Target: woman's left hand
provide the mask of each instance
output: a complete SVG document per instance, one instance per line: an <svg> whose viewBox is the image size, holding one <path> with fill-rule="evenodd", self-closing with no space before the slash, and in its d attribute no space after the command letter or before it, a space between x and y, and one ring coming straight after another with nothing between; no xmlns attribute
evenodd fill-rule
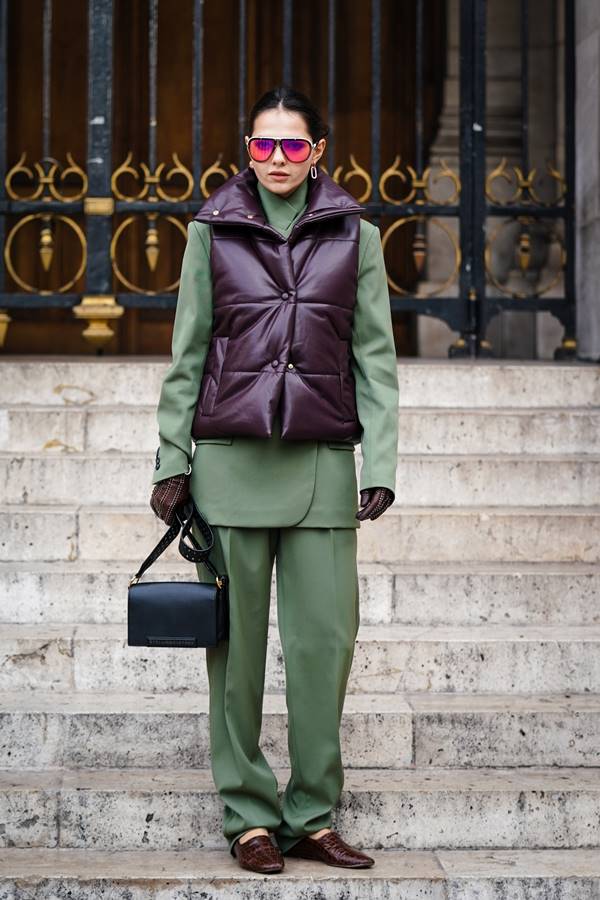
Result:
<svg viewBox="0 0 600 900"><path fill-rule="evenodd" d="M360 504L361 508L356 515L356 519L363 520L369 518L372 520L376 519L384 513L392 504L395 498L394 492L385 487L374 487L366 489L360 491Z"/></svg>

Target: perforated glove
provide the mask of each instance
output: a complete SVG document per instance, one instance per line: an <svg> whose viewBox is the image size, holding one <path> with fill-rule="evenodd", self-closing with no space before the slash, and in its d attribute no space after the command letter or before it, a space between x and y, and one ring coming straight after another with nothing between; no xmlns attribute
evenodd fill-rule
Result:
<svg viewBox="0 0 600 900"><path fill-rule="evenodd" d="M372 520L376 519L384 513L392 504L395 498L394 492L385 487L373 487L360 491L360 504L361 508L356 515L356 519L363 520L369 518Z"/></svg>
<svg viewBox="0 0 600 900"><path fill-rule="evenodd" d="M188 499L190 476L186 474L179 474L167 478L156 483L151 496L150 505L155 514L169 526L174 522L176 508Z"/></svg>

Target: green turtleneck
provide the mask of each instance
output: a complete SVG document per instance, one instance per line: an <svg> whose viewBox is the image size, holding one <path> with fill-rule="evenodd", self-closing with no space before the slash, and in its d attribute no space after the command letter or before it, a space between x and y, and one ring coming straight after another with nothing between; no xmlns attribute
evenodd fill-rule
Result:
<svg viewBox="0 0 600 900"><path fill-rule="evenodd" d="M379 228L361 218L357 294L353 323L352 349L358 416L364 428L361 444L362 458L360 489L383 485L395 491L395 473L397 460L398 396L397 367L386 273ZM192 456L191 428L213 325L213 299L210 260L210 224L192 220L187 226L188 238L183 259L172 341L172 363L163 381L157 412L160 443L160 467L153 472L152 483L186 471ZM289 477L290 462L304 471L314 469L314 447L327 445L326 441L281 442L276 427L271 439L236 438L228 454L228 489L238 496L236 522L250 524L259 518L256 510L269 505L256 477L248 478L248 467L253 468L257 444L264 463L267 452L270 484L277 485ZM258 193L268 222L287 238L293 225L307 207L308 177L287 197L281 197L257 182ZM308 521L323 524L334 521L355 527L359 524L348 511L334 515L334 502L325 490L324 510L316 502ZM318 483L332 479L341 470L338 452L332 449L335 464L317 470ZM256 496L248 488L249 481L256 482ZM293 495L288 487L288 503L293 507Z"/></svg>
<svg viewBox="0 0 600 900"><path fill-rule="evenodd" d="M283 197L269 190L258 180L257 187L261 202L269 224L275 228L287 237L296 219L300 217L306 207L308 189L307 178L287 197Z"/></svg>

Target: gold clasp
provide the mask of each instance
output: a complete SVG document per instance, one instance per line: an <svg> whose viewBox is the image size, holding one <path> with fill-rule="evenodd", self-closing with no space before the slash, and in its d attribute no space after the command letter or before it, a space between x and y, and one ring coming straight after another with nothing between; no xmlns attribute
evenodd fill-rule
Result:
<svg viewBox="0 0 600 900"><path fill-rule="evenodd" d="M220 590L223 586L223 581L220 577L216 577L216 582Z"/></svg>
<svg viewBox="0 0 600 900"><path fill-rule="evenodd" d="M131 586L138 583L139 582L139 578L135 575L130 579L129 584L129 586Z"/></svg>

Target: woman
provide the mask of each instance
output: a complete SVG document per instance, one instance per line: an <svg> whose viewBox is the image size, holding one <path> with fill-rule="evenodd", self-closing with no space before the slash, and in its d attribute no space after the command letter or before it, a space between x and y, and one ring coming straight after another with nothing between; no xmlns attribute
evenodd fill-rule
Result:
<svg viewBox="0 0 600 900"><path fill-rule="evenodd" d="M308 97L283 86L265 94L251 110L246 138L249 166L216 189L189 226L173 333L173 361L163 381L157 413L160 437L150 506L168 525L188 492L216 531L212 560L229 574L230 638L206 652L210 694L211 771L225 807L223 832L240 866L261 872L281 872L284 853L346 867L370 867L375 860L348 844L330 826L344 781L339 738L341 716L359 623L357 532L362 520L378 518L394 501L397 449L398 380L387 283L379 229L359 217L363 208L316 165L324 152L328 130ZM279 630L284 658L291 776L279 805L276 778L259 746L265 674L271 580L275 558ZM360 441L363 455L359 510L354 449ZM207 568L198 566L199 580L211 580Z"/></svg>

